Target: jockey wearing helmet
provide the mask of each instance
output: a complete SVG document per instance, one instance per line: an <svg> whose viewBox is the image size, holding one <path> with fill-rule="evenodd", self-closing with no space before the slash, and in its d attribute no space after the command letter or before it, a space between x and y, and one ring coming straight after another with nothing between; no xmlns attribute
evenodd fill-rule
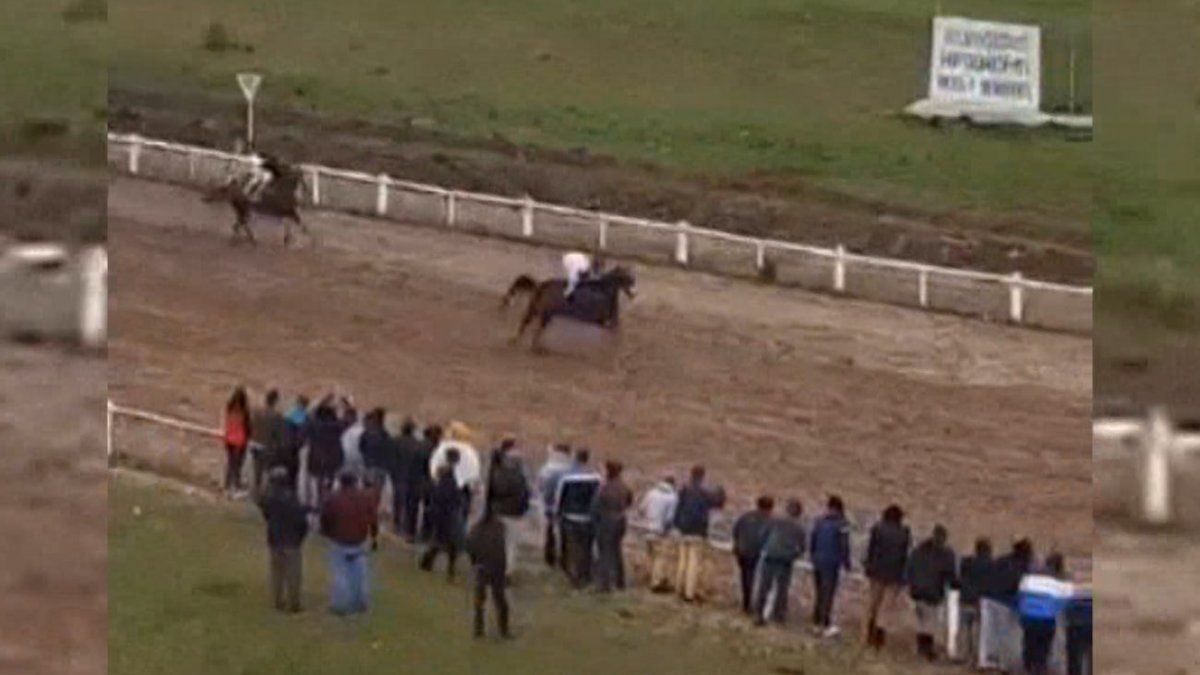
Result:
<svg viewBox="0 0 1200 675"><path fill-rule="evenodd" d="M282 162L277 158L266 153L260 154L254 154L255 161L251 173L245 185L245 193L249 199L258 199L268 184L277 178L283 171Z"/></svg>
<svg viewBox="0 0 1200 675"><path fill-rule="evenodd" d="M575 251L564 254L562 262L567 282L564 296L567 300L571 299L580 282L584 280L592 272L593 264L591 257L581 252Z"/></svg>

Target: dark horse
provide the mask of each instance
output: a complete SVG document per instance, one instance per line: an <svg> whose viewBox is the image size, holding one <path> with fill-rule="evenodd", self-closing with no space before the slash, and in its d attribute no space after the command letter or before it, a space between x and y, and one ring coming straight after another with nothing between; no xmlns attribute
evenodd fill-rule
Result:
<svg viewBox="0 0 1200 675"><path fill-rule="evenodd" d="M234 210L236 218L233 224L233 243L237 243L241 234L253 245L256 241L250 225L251 216L257 214L282 219L284 223L284 245L290 244L292 237L291 223L299 227L307 237L311 233L301 220L298 211L300 189L303 185L303 174L298 168L271 159L269 165L275 177L255 196L248 195L246 181L233 177L210 192L205 198L206 202L228 201Z"/></svg>
<svg viewBox="0 0 1200 675"><path fill-rule="evenodd" d="M597 277L581 282L570 300L565 298L566 280L554 279L540 282L527 275L520 276L512 284L502 301L502 308L509 306L516 295L523 293L531 293L530 300L517 333L512 339L513 343L519 342L531 322L538 321L532 341L534 351L541 351L541 338L549 322L556 317L568 318L614 330L619 326L619 297L622 292L632 299L634 295L635 280L630 269L618 266Z"/></svg>

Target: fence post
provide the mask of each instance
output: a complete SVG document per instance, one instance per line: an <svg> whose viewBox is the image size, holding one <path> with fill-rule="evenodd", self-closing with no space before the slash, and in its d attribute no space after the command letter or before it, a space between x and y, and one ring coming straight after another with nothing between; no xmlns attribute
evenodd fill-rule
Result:
<svg viewBox="0 0 1200 675"><path fill-rule="evenodd" d="M445 206L446 225L453 227L456 222L456 212L457 208L456 201L456 193L452 190L446 191L446 202Z"/></svg>
<svg viewBox="0 0 1200 675"><path fill-rule="evenodd" d="M139 174L140 162L140 157L142 150L142 145L141 138L137 136L131 136L130 141L128 164L129 172L134 175Z"/></svg>
<svg viewBox="0 0 1200 675"><path fill-rule="evenodd" d="M535 206L533 198L529 195L525 194L524 203L522 209L522 235L526 238L532 238L534 234L534 212Z"/></svg>
<svg viewBox="0 0 1200 675"><path fill-rule="evenodd" d="M106 445L107 453L110 463L113 453L113 442L114 430L113 432L114 405L111 399L106 399Z"/></svg>
<svg viewBox="0 0 1200 675"><path fill-rule="evenodd" d="M762 239L756 241L756 268L759 273L762 273L766 266L765 243Z"/></svg>
<svg viewBox="0 0 1200 675"><path fill-rule="evenodd" d="M190 148L187 150L188 164L188 176L189 182L195 182L196 178L196 155Z"/></svg>
<svg viewBox="0 0 1200 675"><path fill-rule="evenodd" d="M377 182L376 209L376 215L381 217L386 215L388 210L390 179L385 172L378 175Z"/></svg>
<svg viewBox="0 0 1200 675"><path fill-rule="evenodd" d="M926 268L921 268L918 275L918 285L919 307L928 307L928 284L929 270Z"/></svg>
<svg viewBox="0 0 1200 675"><path fill-rule="evenodd" d="M602 252L607 249L609 221L605 218L601 218L599 222L598 247Z"/></svg>
<svg viewBox="0 0 1200 675"><path fill-rule="evenodd" d="M1024 288L1022 274L1018 271L1013 273L1009 282L1010 296L1010 320L1015 323L1021 323L1023 319L1024 301Z"/></svg>
<svg viewBox="0 0 1200 675"><path fill-rule="evenodd" d="M839 293L845 292L845 249L844 245L839 244L836 249L836 253L834 269L834 290Z"/></svg>
<svg viewBox="0 0 1200 675"><path fill-rule="evenodd" d="M107 311L107 257L105 249L97 246L88 248L81 253L80 259L81 303L79 309L79 326L81 342L89 349L101 349L106 341Z"/></svg>
<svg viewBox="0 0 1200 675"><path fill-rule="evenodd" d="M1153 525L1166 525L1171 519L1170 452L1173 436L1172 424L1164 408L1156 407L1151 412L1141 459L1141 504L1142 516L1146 523Z"/></svg>
<svg viewBox="0 0 1200 675"><path fill-rule="evenodd" d="M947 596L946 610L947 630L947 656L952 661L958 660L959 656L960 604L960 592L956 590L949 590Z"/></svg>
<svg viewBox="0 0 1200 675"><path fill-rule="evenodd" d="M680 265L686 267L689 263L689 243L687 230L690 226L687 222L680 220L677 225L677 232L675 254L675 262Z"/></svg>
<svg viewBox="0 0 1200 675"><path fill-rule="evenodd" d="M311 199L313 207L319 206L321 201L320 180L320 173L319 169L314 167L311 171Z"/></svg>

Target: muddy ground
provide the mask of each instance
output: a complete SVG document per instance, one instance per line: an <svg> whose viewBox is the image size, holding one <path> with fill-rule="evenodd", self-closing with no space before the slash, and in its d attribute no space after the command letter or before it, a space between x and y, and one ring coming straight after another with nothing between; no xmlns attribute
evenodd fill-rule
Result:
<svg viewBox="0 0 1200 675"><path fill-rule="evenodd" d="M243 381L259 392L269 385L312 394L337 386L354 392L364 404L378 403L429 421L458 417L494 437L513 432L540 462L542 444L559 439L592 446L598 456L623 458L636 485L703 461L741 507L761 491L800 495L813 510L829 491L841 492L857 511L876 512L892 499L903 503L922 527L943 520L962 546L981 533L1001 540L1029 533L1042 545L1085 556L1091 545L1090 413L1091 341L770 288L674 270L640 269L639 296L625 319L619 341L579 329L558 329L549 340L558 353L541 358L507 344L516 316L501 316L497 304L504 287L518 272L555 273L555 251L321 213L310 216L320 242L288 253L280 249L277 228L258 249L229 247L226 211L183 189L115 178L109 201L115 275L111 287L110 391L121 402L199 420L213 420L231 385Z"/></svg>
<svg viewBox="0 0 1200 675"><path fill-rule="evenodd" d="M415 121L399 124L333 119L298 110L272 110L261 114L271 120L258 129L258 146L290 159L377 173L455 188L514 196L531 195L543 201L673 221L684 219L699 226L827 246L843 244L852 251L1004 273L1020 271L1028 277L1090 285L1094 267L1090 236L1073 234L1022 214L924 213L887 203L864 201L812 186L801 176L746 176L737 179L678 175L649 166L629 166L581 149L564 152L519 146L499 137L482 141L451 137L421 127ZM115 85L109 92L110 126L117 130L229 150L242 130L241 100L196 93L165 93Z"/></svg>

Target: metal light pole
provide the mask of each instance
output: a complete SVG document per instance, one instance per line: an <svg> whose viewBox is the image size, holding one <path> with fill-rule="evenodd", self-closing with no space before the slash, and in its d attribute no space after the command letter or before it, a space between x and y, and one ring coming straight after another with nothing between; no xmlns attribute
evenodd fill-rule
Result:
<svg viewBox="0 0 1200 675"><path fill-rule="evenodd" d="M256 95L262 81L262 76L256 73L237 73L237 81L246 101L246 137L247 151L252 152L254 148L254 103Z"/></svg>

